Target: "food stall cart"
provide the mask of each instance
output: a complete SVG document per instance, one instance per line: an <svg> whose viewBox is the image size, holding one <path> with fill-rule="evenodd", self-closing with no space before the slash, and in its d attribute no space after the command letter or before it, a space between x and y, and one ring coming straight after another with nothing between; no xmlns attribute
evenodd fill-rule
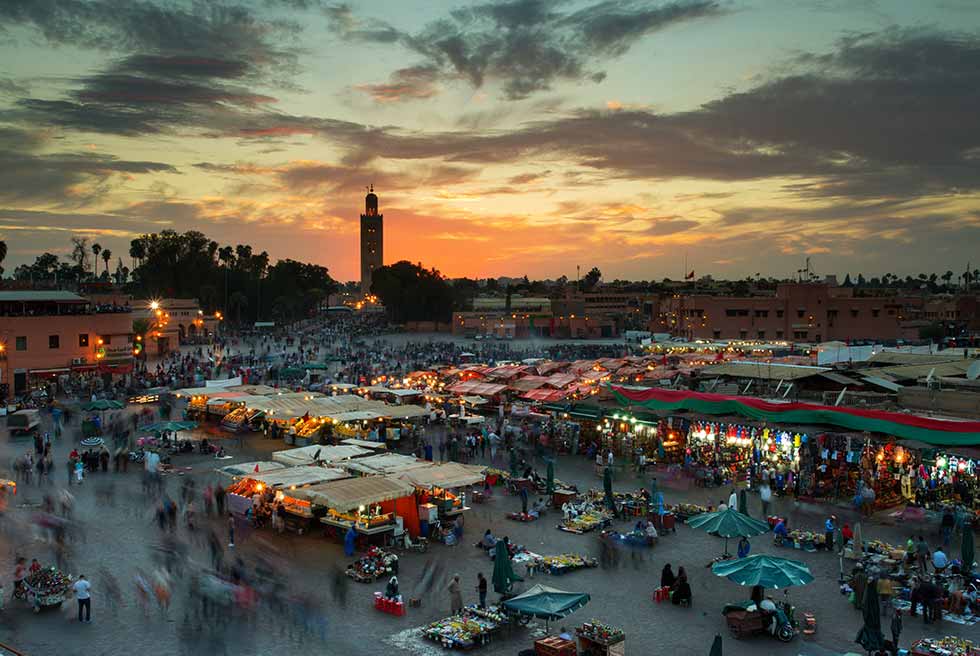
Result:
<svg viewBox="0 0 980 656"><path fill-rule="evenodd" d="M604 510L595 509L586 511L573 518L565 519L558 525L558 529L566 532L578 534L584 534L609 525L612 519L611 514Z"/></svg>
<svg viewBox="0 0 980 656"><path fill-rule="evenodd" d="M286 528L302 534L309 529L314 517L309 501L299 497L296 493L304 488L334 480L349 478L348 473L342 469L308 465L243 476L228 487L227 503L229 512L243 514L247 508L251 507L253 496L258 493L273 502L282 501L286 512L285 522Z"/></svg>
<svg viewBox="0 0 980 656"><path fill-rule="evenodd" d="M606 625L593 619L575 630L579 645L579 655L584 656L623 656L625 652L625 635L622 629Z"/></svg>
<svg viewBox="0 0 980 656"><path fill-rule="evenodd" d="M358 534L361 544L380 540L383 544L390 540L399 524L412 535L418 536L418 517L413 486L403 481L383 476L371 476L333 481L296 491L296 495L311 502L314 514L319 514L318 508L325 510L319 520L327 527L328 532L342 539L351 525Z"/></svg>
<svg viewBox="0 0 980 656"><path fill-rule="evenodd" d="M46 567L33 574L27 576L23 581L23 597L31 606L35 613L45 608L59 608L66 598L73 582L73 577L63 573L54 567Z"/></svg>
<svg viewBox="0 0 980 656"><path fill-rule="evenodd" d="M451 462L405 470L393 475L414 485L420 504L433 503L437 508L438 515L441 520L450 519L468 510L465 492L460 492L466 487L483 483L485 478L482 467Z"/></svg>

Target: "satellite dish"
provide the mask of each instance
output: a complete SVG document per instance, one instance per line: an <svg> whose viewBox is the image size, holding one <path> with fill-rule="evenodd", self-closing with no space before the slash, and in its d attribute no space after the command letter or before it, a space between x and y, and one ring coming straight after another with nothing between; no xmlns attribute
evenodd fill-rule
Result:
<svg viewBox="0 0 980 656"><path fill-rule="evenodd" d="M976 359L970 366L967 371L967 379L972 380L976 380L980 375L980 359Z"/></svg>

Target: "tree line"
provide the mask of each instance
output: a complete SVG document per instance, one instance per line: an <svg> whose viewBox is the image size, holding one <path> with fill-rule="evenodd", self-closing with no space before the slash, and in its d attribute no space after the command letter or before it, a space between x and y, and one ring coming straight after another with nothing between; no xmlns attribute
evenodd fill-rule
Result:
<svg viewBox="0 0 980 656"><path fill-rule="evenodd" d="M115 269L111 274L112 252L84 237L72 237L70 251L65 261L50 252L39 255L32 264L17 267L13 276L18 280L64 287L95 280L113 282L124 287L127 292L138 298L197 298L207 313L223 310L227 318L240 324L257 320L293 321L312 314L327 297L339 287L324 266L285 259L272 263L266 251L256 253L249 244L222 245L198 231L178 232L166 229L158 233L144 234L131 241L128 254L131 266L126 266L118 256Z"/></svg>

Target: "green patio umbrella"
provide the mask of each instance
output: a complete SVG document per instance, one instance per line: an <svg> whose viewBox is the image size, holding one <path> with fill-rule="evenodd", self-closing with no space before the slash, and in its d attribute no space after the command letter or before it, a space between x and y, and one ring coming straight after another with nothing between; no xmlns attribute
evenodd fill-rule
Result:
<svg viewBox="0 0 980 656"><path fill-rule="evenodd" d="M700 514L688 519L686 523L694 528L700 528L711 534L715 534L725 539L725 557L730 555L727 551L728 539L734 537L751 537L765 533L771 530L767 523L747 516L734 509L729 508L725 510Z"/></svg>
<svg viewBox="0 0 980 656"><path fill-rule="evenodd" d="M712 564L712 570L717 576L724 577L743 586L758 586L775 589L804 585L812 582L814 578L807 565L801 562L763 554L757 554L739 559L720 562Z"/></svg>
<svg viewBox="0 0 980 656"><path fill-rule="evenodd" d="M963 526L963 533L961 547L961 552L962 566L964 571L969 572L973 572L973 564L975 560L975 554L973 528L971 522L965 522Z"/></svg>
<svg viewBox="0 0 980 656"><path fill-rule="evenodd" d="M549 460L547 464L546 485L546 490L548 494L553 494L555 490L554 471L554 461Z"/></svg>
<svg viewBox="0 0 980 656"><path fill-rule="evenodd" d="M605 469L603 477L603 484L605 496L605 505L611 510L615 508L614 497L612 486L612 475L611 468L607 466Z"/></svg>
<svg viewBox="0 0 980 656"><path fill-rule="evenodd" d="M159 434L166 432L171 432L175 433L179 431L190 430L197 428L199 423L191 421L159 421L139 427L139 432L145 432Z"/></svg>
<svg viewBox="0 0 980 656"><path fill-rule="evenodd" d="M525 616L543 619L547 622L560 619L585 606L590 600L590 595L586 593L568 592L542 585L536 585L525 592L503 602L503 607L510 612Z"/></svg>
<svg viewBox="0 0 980 656"><path fill-rule="evenodd" d="M877 652L884 648L884 636L881 630L880 609L877 588L877 579L871 579L865 588L863 612L864 624L854 640L869 652Z"/></svg>
<svg viewBox="0 0 980 656"><path fill-rule="evenodd" d="M749 516L747 500L747 494L745 489L741 489L739 493L738 500L738 509L743 515Z"/></svg>
<svg viewBox="0 0 980 656"><path fill-rule="evenodd" d="M117 409L121 409L125 407L123 403L118 401L112 400L101 399L81 405L84 411L103 411Z"/></svg>
<svg viewBox="0 0 980 656"><path fill-rule="evenodd" d="M723 652L722 647L722 637L716 634L708 656L722 656Z"/></svg>
<svg viewBox="0 0 980 656"><path fill-rule="evenodd" d="M505 541L501 540L496 543L494 561L494 568L492 578L493 586L495 591L502 595L509 593L512 586L515 581L523 581L523 579L516 575L513 568Z"/></svg>

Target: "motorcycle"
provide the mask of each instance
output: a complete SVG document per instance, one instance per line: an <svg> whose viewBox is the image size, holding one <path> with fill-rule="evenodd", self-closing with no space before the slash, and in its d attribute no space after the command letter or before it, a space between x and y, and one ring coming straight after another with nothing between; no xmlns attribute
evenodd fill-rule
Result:
<svg viewBox="0 0 980 656"><path fill-rule="evenodd" d="M786 601L776 601L777 612L773 613L759 609L753 602L726 605L722 612L725 617L729 631L733 638L739 639L756 635L768 634L783 642L791 642L798 633L797 624L794 618L795 608Z"/></svg>

